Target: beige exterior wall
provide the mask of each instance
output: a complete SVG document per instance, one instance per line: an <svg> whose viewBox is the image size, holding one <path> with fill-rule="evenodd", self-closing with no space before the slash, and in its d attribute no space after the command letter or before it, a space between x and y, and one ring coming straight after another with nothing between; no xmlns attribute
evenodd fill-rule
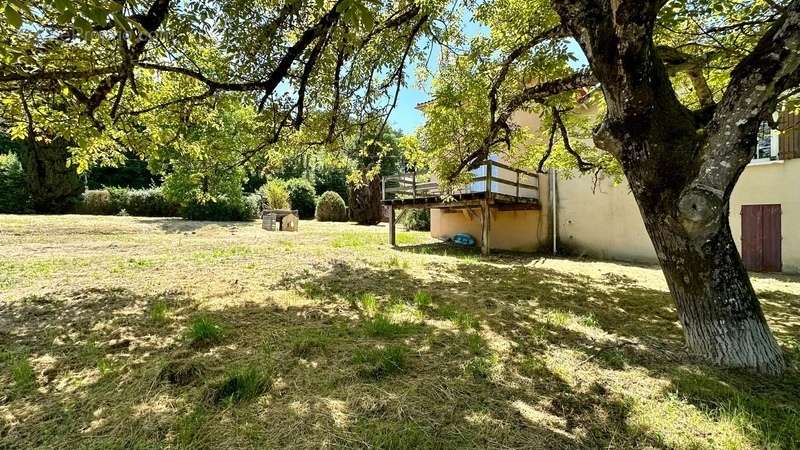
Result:
<svg viewBox="0 0 800 450"><path fill-rule="evenodd" d="M547 175L539 175L539 190L541 209L536 210L503 211L495 209L491 209L490 234L490 249L523 252L533 252L541 250L549 250L551 245L551 234L552 223L549 219L549 180ZM431 214L431 236L440 239L451 239L456 233L468 233L474 237L478 246L482 245L481 229L480 208L454 210L432 209Z"/></svg>
<svg viewBox="0 0 800 450"><path fill-rule="evenodd" d="M615 259L637 262L656 262L655 252L646 233L638 208L626 182L615 187L608 179L601 179L593 193L593 177L586 176L567 179L559 177L557 190L558 202L558 229L560 245L572 253L607 259ZM741 245L741 205L780 204L782 209L782 259L784 272L800 273L800 235L797 231L800 224L800 187L797 182L800 177L800 158L781 162L747 166L732 194L730 219L733 235L739 249Z"/></svg>
<svg viewBox="0 0 800 450"><path fill-rule="evenodd" d="M490 226L490 245L492 249L525 252L534 252L543 247L548 248L548 240L547 219L543 218L544 212L539 210L505 211L492 210ZM469 210L445 210L437 209L431 211L431 233L433 237L441 239L451 239L456 233L468 233L475 238L478 246L482 245L481 236L480 208Z"/></svg>

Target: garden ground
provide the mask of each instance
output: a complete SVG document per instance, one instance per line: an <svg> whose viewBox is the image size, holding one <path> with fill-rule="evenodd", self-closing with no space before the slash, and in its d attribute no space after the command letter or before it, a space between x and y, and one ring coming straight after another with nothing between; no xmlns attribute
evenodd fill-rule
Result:
<svg viewBox="0 0 800 450"><path fill-rule="evenodd" d="M674 308L658 268L604 262L512 255L481 256L432 242L426 233L403 232L398 235L401 250L388 247L386 228L302 221L298 233L265 232L257 223L220 223L125 217L0 215L0 448L201 448L282 447L457 448L797 448L800 444L800 349L800 277L755 274L753 281L772 327L794 366L781 381L706 368L686 352Z"/></svg>

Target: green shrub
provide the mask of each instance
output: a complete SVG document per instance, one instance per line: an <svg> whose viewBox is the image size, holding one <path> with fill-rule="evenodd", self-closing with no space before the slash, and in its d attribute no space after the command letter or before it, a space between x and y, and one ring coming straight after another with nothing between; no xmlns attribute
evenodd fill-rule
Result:
<svg viewBox="0 0 800 450"><path fill-rule="evenodd" d="M212 400L216 403L238 403L244 401L255 399L266 391L270 386L272 382L271 377L256 367L244 367L229 372L225 379L213 388Z"/></svg>
<svg viewBox="0 0 800 450"><path fill-rule="evenodd" d="M289 202L293 209L298 210L301 219L312 219L315 215L315 210L316 196L314 187L307 179L301 178L290 179L286 183L286 187L289 197Z"/></svg>
<svg viewBox="0 0 800 450"><path fill-rule="evenodd" d="M407 212L403 218L403 223L407 230L424 231L430 231L430 209L412 209Z"/></svg>
<svg viewBox="0 0 800 450"><path fill-rule="evenodd" d="M181 208L181 216L186 219L193 220L232 221L247 221L255 218L259 215L259 210L256 199L252 196L248 196L243 198L233 199L222 197L212 201L208 201L203 203L196 201L190 201Z"/></svg>
<svg viewBox="0 0 800 450"><path fill-rule="evenodd" d="M200 316L195 318L194 318L190 324L187 334L190 341L193 346L206 346L220 343L224 335L222 326L213 319L206 316Z"/></svg>
<svg viewBox="0 0 800 450"><path fill-rule="evenodd" d="M32 199L26 187L23 169L19 161L15 155L11 154L0 155L0 213L25 213L32 212Z"/></svg>
<svg viewBox="0 0 800 450"><path fill-rule="evenodd" d="M330 165L321 165L315 169L315 181L314 185L316 194L320 195L327 191L332 191L337 192L344 199L347 195L347 177L349 170L345 167L337 167Z"/></svg>
<svg viewBox="0 0 800 450"><path fill-rule="evenodd" d="M260 195L255 193L251 194L248 194L243 197L246 220L250 220L260 218L262 213L262 209L263 203Z"/></svg>
<svg viewBox="0 0 800 450"><path fill-rule="evenodd" d="M339 222L347 220L347 213L345 203L339 194L329 191L322 195L317 203L316 212L316 219L319 221L328 221Z"/></svg>
<svg viewBox="0 0 800 450"><path fill-rule="evenodd" d="M400 346L388 346L384 348L363 350L357 350L352 361L359 365L358 372L360 376L367 378L378 379L402 372L407 369L407 348Z"/></svg>
<svg viewBox="0 0 800 450"><path fill-rule="evenodd" d="M106 189L109 193L111 205L111 209L113 210L113 214L120 214L123 210L127 215L127 210L129 194L130 189L122 187L107 187Z"/></svg>
<svg viewBox="0 0 800 450"><path fill-rule="evenodd" d="M172 217L177 215L179 208L177 204L167 199L160 188L150 188L148 189L133 189L128 191L127 196L127 200L124 208L127 213L132 216L155 217Z"/></svg>
<svg viewBox="0 0 800 450"><path fill-rule="evenodd" d="M290 209L291 207L289 197L289 192L287 191L286 184L284 181L275 178L259 188L259 193L263 199L267 207L271 209Z"/></svg>
<svg viewBox="0 0 800 450"><path fill-rule="evenodd" d="M166 198L160 188L136 189L131 189L115 187L110 187L102 190L91 190L85 192L76 208L76 212L83 214L110 215L124 214L133 216L150 217L176 217L179 209L178 204Z"/></svg>

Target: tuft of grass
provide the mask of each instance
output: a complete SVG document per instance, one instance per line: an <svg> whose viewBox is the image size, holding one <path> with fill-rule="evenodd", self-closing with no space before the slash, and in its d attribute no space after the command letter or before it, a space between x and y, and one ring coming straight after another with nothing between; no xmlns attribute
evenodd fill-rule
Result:
<svg viewBox="0 0 800 450"><path fill-rule="evenodd" d="M413 327L410 324L393 322L386 316L382 314L378 314L368 321L364 322L364 327L367 334L374 337L387 338L394 338L406 335L411 332Z"/></svg>
<svg viewBox="0 0 800 450"><path fill-rule="evenodd" d="M545 317L547 323L558 326L565 327L572 321L573 315L567 312L559 310L552 310L547 313Z"/></svg>
<svg viewBox="0 0 800 450"><path fill-rule="evenodd" d="M477 330L480 329L480 321L474 316L468 312L460 310L453 307L447 306L440 309L439 314L451 321L460 331L467 331L471 329Z"/></svg>
<svg viewBox="0 0 800 450"><path fill-rule="evenodd" d="M22 392L27 392L33 389L35 382L35 372L27 357L19 357L12 363L11 370L12 378L17 389Z"/></svg>
<svg viewBox="0 0 800 450"><path fill-rule="evenodd" d="M307 298L312 299L318 299L324 296L325 291L320 285L312 282L308 282L307 283L303 283L300 287L303 293Z"/></svg>
<svg viewBox="0 0 800 450"><path fill-rule="evenodd" d="M185 386L190 385L197 381L202 375L204 371L204 367L198 362L190 360L177 360L166 363L161 369L159 373L159 379L177 386Z"/></svg>
<svg viewBox="0 0 800 450"><path fill-rule="evenodd" d="M484 355L487 351L486 343L482 337L477 333L468 333L465 338L467 347L470 353L476 355Z"/></svg>
<svg viewBox="0 0 800 450"><path fill-rule="evenodd" d="M224 334L222 326L213 319L207 316L197 316L191 322L187 333L191 344L196 347L203 346L208 346L216 344L222 341Z"/></svg>
<svg viewBox="0 0 800 450"><path fill-rule="evenodd" d="M358 373L361 377L374 379L376 380L406 371L408 367L407 357L408 351L405 347L399 346L387 346L383 348L376 348L364 350L357 350L353 358L353 362L359 365Z"/></svg>
<svg viewBox="0 0 800 450"><path fill-rule="evenodd" d="M188 414L179 418L176 424L176 437L179 448L198 448L198 442L203 436L203 430L208 420L208 415L206 411L198 407Z"/></svg>
<svg viewBox="0 0 800 450"><path fill-rule="evenodd" d="M626 367L627 361L625 355L619 350L612 349L607 351L603 351L598 354L598 359L603 362L605 367L616 370L621 370Z"/></svg>
<svg viewBox="0 0 800 450"><path fill-rule="evenodd" d="M247 366L230 371L221 382L212 387L212 393L211 397L213 402L218 404L223 403L233 404L251 400L256 398L268 390L272 383L271 376L259 368L252 366Z"/></svg>
<svg viewBox="0 0 800 450"><path fill-rule="evenodd" d="M388 450L431 449L436 447L428 432L413 422L402 422L404 423L382 421L377 423L361 427L364 440L369 448Z"/></svg>
<svg viewBox="0 0 800 450"><path fill-rule="evenodd" d="M109 375L113 373L117 370L118 366L116 362L111 359L107 357L101 357L97 362L97 367L101 375L101 376L105 376Z"/></svg>
<svg viewBox="0 0 800 450"><path fill-rule="evenodd" d="M519 368L522 375L532 379L546 379L553 376L547 366L546 362L539 358L535 357L528 357L522 361Z"/></svg>
<svg viewBox="0 0 800 450"><path fill-rule="evenodd" d="M306 358L326 348L329 344L331 339L328 334L315 330L302 330L292 337L290 353L294 356Z"/></svg>
<svg viewBox="0 0 800 450"><path fill-rule="evenodd" d="M157 323L161 323L166 322L168 318L169 308L166 302L160 301L151 306L149 313L150 320Z"/></svg>
<svg viewBox="0 0 800 450"><path fill-rule="evenodd" d="M502 367L499 357L496 355L491 355L487 356L477 356L468 361L465 365L465 371L477 379L486 380L495 380L499 375Z"/></svg>
<svg viewBox="0 0 800 450"><path fill-rule="evenodd" d="M365 293L360 296L358 300L359 308L363 311L366 316L372 316L376 314L378 310L378 299L374 294L370 293Z"/></svg>
<svg viewBox="0 0 800 450"><path fill-rule="evenodd" d="M419 308L424 308L429 307L432 303L432 297L430 293L423 291L417 291L414 295L413 301L415 305Z"/></svg>
<svg viewBox="0 0 800 450"><path fill-rule="evenodd" d="M395 255L385 262L385 266L388 268L409 269L410 265L407 261L399 258L399 257Z"/></svg>
<svg viewBox="0 0 800 450"><path fill-rule="evenodd" d="M577 321L582 325L589 327L595 328L599 326L599 324L597 320L593 314L584 315L584 316L578 316Z"/></svg>

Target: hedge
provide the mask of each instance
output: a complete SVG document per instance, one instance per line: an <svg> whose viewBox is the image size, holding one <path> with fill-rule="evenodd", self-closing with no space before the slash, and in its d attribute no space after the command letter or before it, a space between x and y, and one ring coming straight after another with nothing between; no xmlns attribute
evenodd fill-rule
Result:
<svg viewBox="0 0 800 450"><path fill-rule="evenodd" d="M17 157L13 154L0 155L0 213L28 213L32 212L32 200L29 192L26 187L23 169Z"/></svg>

